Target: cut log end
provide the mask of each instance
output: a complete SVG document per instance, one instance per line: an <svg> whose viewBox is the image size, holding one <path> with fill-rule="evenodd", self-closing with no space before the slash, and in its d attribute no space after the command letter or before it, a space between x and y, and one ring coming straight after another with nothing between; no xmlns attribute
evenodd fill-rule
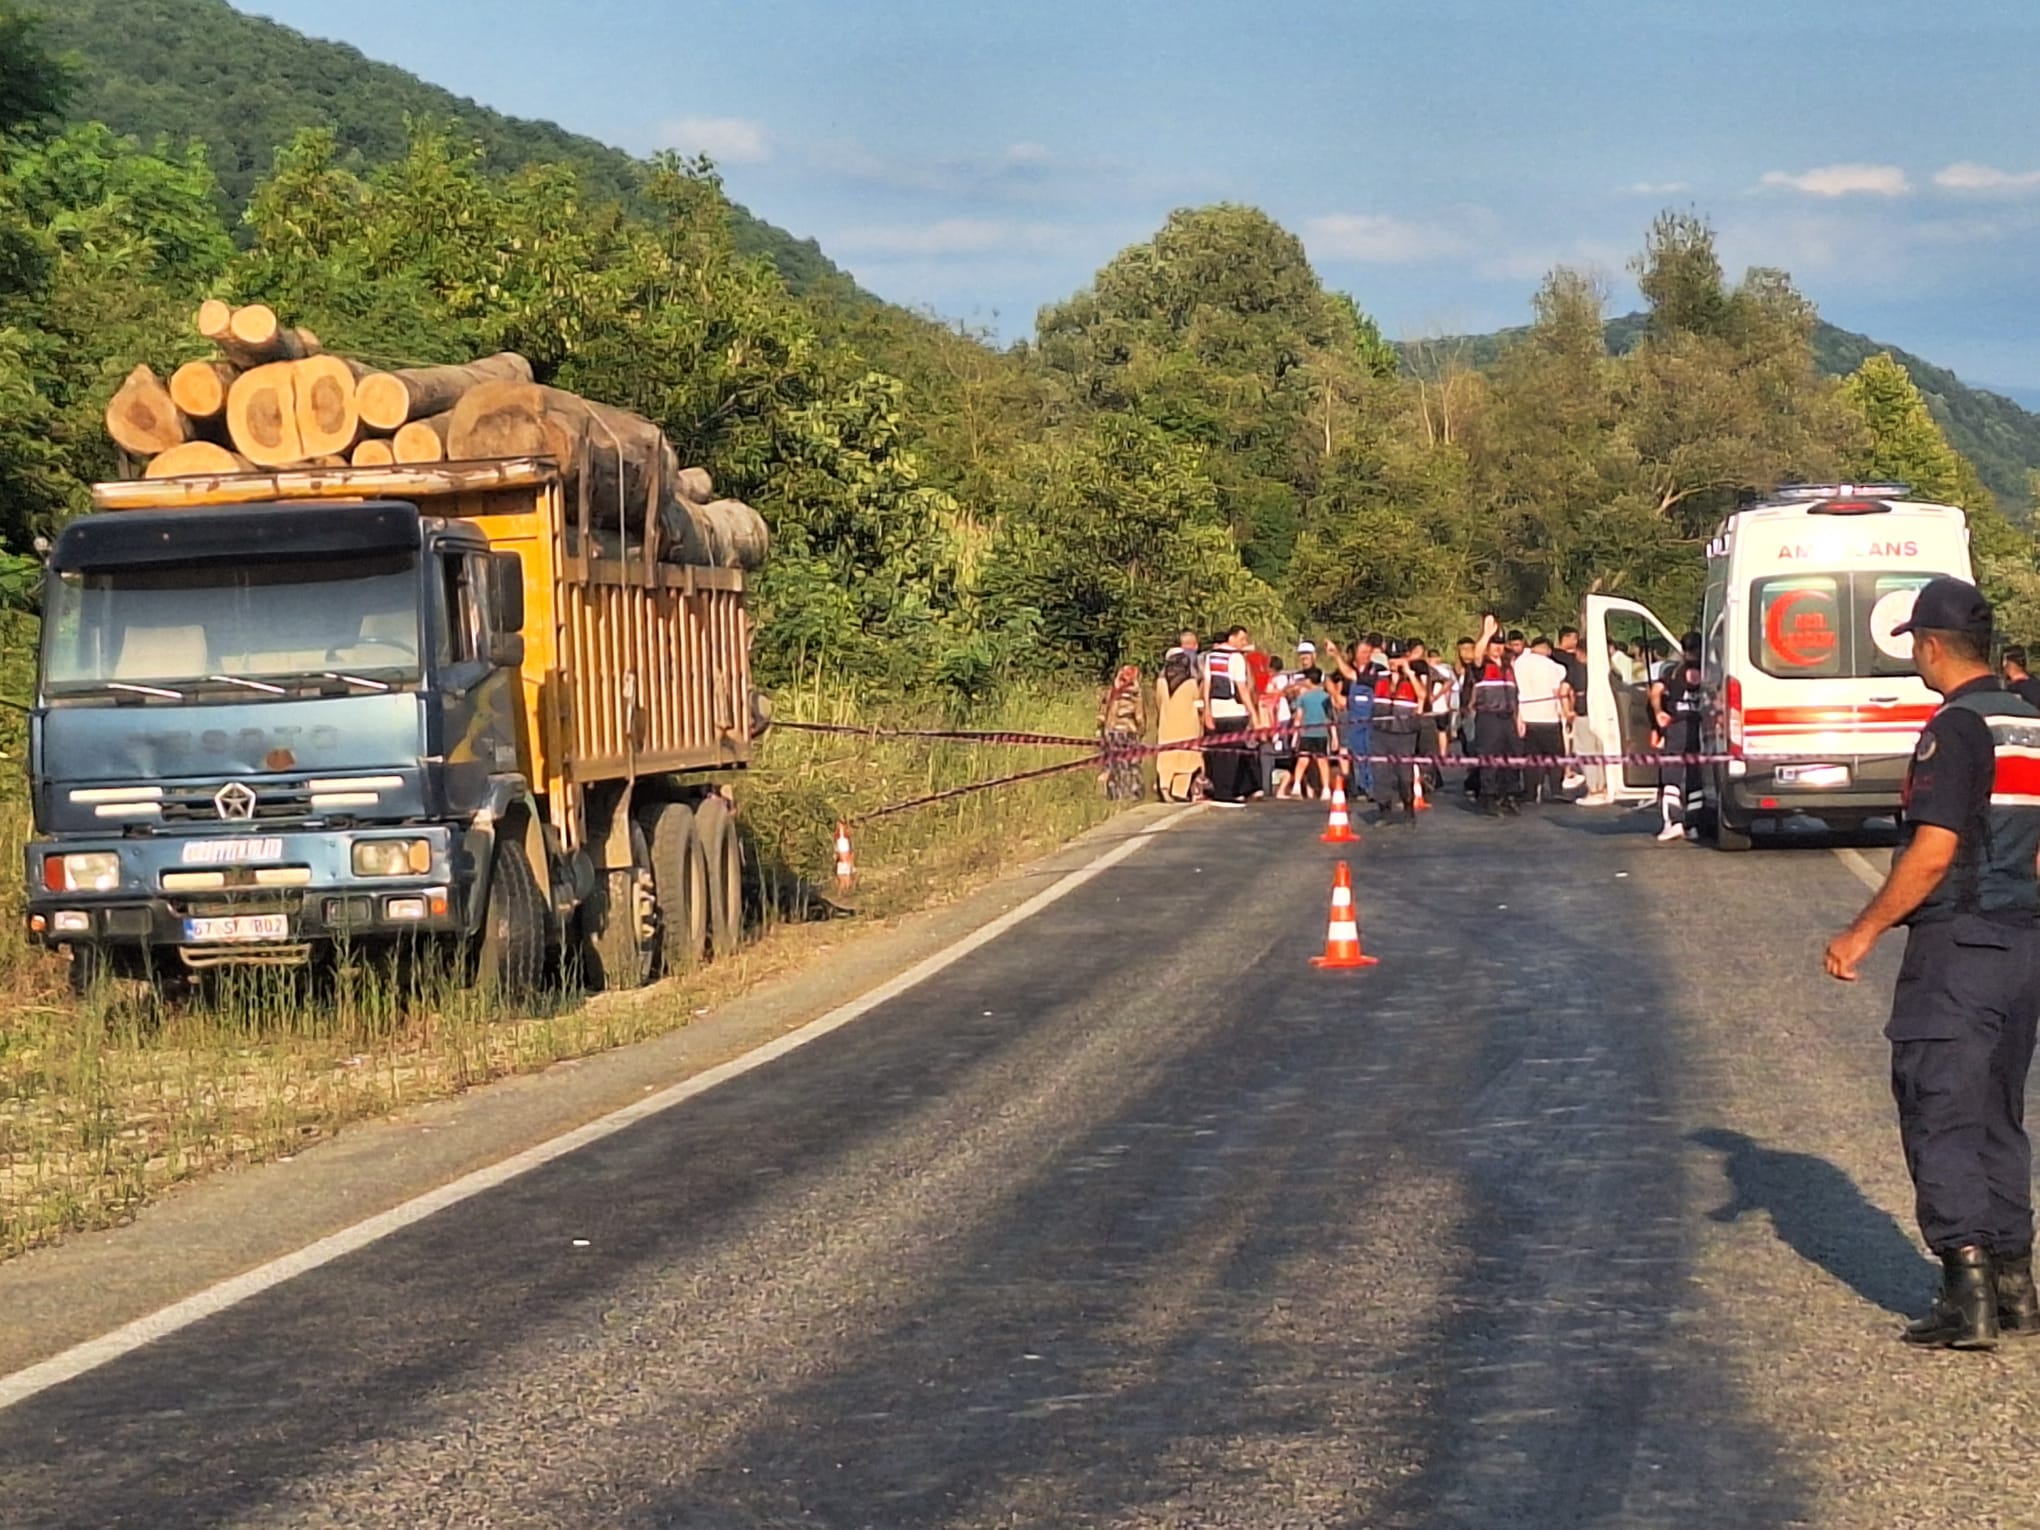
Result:
<svg viewBox="0 0 2040 1530"><path fill-rule="evenodd" d="M194 318L194 325L200 336L216 344L229 335L233 310L230 305L220 299L208 299L199 306Z"/></svg>
<svg viewBox="0 0 2040 1530"><path fill-rule="evenodd" d="M171 378L168 391L172 401L184 414L194 420L209 420L219 416L225 408L227 393L238 371L229 362L195 361L180 366Z"/></svg>
<svg viewBox="0 0 2040 1530"><path fill-rule="evenodd" d="M132 371L107 406L105 420L110 435L122 449L136 456L150 457L190 440L194 433L189 421L153 370L143 364Z"/></svg>
<svg viewBox="0 0 2040 1530"><path fill-rule="evenodd" d="M395 462L402 464L428 464L447 460L446 444L450 417L445 414L408 422L397 431L391 442Z"/></svg>
<svg viewBox="0 0 2040 1530"><path fill-rule="evenodd" d="M351 465L357 467L376 467L393 465L396 460L392 441L386 438L370 437L357 444L351 455Z"/></svg>
<svg viewBox="0 0 2040 1530"><path fill-rule="evenodd" d="M252 304L234 309L222 334L211 336L227 358L246 369L273 362L301 359L306 353L299 331L283 327L272 309L264 304Z"/></svg>
<svg viewBox="0 0 2040 1530"><path fill-rule="evenodd" d="M229 391L226 414L228 431L235 448L262 467L281 467L296 463L307 456L298 424L294 370L293 364L277 362L253 368L236 378Z"/></svg>
<svg viewBox="0 0 2040 1530"><path fill-rule="evenodd" d="M322 354L289 363L300 440L306 456L347 455L361 435L356 386L354 371L343 359Z"/></svg>
<svg viewBox="0 0 2040 1530"><path fill-rule="evenodd" d="M144 477L150 479L203 475L215 475L250 472L254 466L248 459L211 442L193 440L156 455L145 468Z"/></svg>

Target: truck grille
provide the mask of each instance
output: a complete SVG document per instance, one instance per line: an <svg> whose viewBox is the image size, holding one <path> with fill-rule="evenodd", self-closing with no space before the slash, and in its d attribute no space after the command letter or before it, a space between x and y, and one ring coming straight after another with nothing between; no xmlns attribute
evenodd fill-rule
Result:
<svg viewBox="0 0 2040 1530"><path fill-rule="evenodd" d="M223 818L217 800L226 783L165 785L160 803L162 823L278 822L300 820L313 816L312 795L308 778L283 778L240 783L254 794L253 812L247 817Z"/></svg>

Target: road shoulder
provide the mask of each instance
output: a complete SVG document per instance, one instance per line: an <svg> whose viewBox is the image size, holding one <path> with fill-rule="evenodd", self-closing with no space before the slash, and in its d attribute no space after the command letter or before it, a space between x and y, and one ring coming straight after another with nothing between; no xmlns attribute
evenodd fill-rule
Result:
<svg viewBox="0 0 2040 1530"><path fill-rule="evenodd" d="M16 1371L641 1099L647 1094L700 1075L872 991L1035 896L1055 880L1179 810L1149 804L1116 816L1041 860L1011 872L955 903L868 930L846 922L841 940L822 945L798 971L775 978L678 1030L631 1046L566 1062L357 1126L290 1158L207 1178L145 1209L127 1226L80 1236L0 1265L0 1376Z"/></svg>

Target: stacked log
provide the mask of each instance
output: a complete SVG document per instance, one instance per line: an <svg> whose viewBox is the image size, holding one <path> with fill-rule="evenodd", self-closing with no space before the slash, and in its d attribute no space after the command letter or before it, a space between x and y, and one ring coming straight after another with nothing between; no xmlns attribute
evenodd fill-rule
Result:
<svg viewBox="0 0 2040 1530"><path fill-rule="evenodd" d="M194 434L190 420L179 410L157 374L147 365L136 366L107 406L105 418L109 434L122 449L136 456L151 457L190 441Z"/></svg>
<svg viewBox="0 0 2040 1530"><path fill-rule="evenodd" d="M508 351L464 364L380 370L325 351L312 331L284 325L271 307L211 300L196 310L194 327L220 352L216 358L184 363L165 382L148 366L136 366L106 409L108 433L153 478L306 468L363 469L517 457L550 458L559 468L575 533L585 507L596 557L617 558L651 544L662 562L754 568L766 555L767 534L760 516L739 501L718 497L708 471L683 467L659 427L639 415L536 383L529 361Z"/></svg>
<svg viewBox="0 0 2040 1530"><path fill-rule="evenodd" d="M407 423L446 413L469 389L489 381L533 382L531 364L519 354L504 352L464 366L427 367L371 374L362 379L358 394L361 417L367 426L384 434L394 433Z"/></svg>

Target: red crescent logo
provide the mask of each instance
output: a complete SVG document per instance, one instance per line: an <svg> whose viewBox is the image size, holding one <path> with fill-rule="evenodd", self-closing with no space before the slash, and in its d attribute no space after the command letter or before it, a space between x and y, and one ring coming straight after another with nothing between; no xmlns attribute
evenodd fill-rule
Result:
<svg viewBox="0 0 2040 1530"><path fill-rule="evenodd" d="M1824 615L1813 614L1807 630L1802 631L1798 622L1790 632L1786 626L1786 618L1789 612L1802 601L1823 598L1816 590L1799 590L1787 593L1772 603L1766 614L1765 624L1767 641L1781 662L1791 667L1810 668L1822 663L1834 645L1834 635L1827 625ZM1819 651L1811 654L1801 645L1802 641L1813 644Z"/></svg>

